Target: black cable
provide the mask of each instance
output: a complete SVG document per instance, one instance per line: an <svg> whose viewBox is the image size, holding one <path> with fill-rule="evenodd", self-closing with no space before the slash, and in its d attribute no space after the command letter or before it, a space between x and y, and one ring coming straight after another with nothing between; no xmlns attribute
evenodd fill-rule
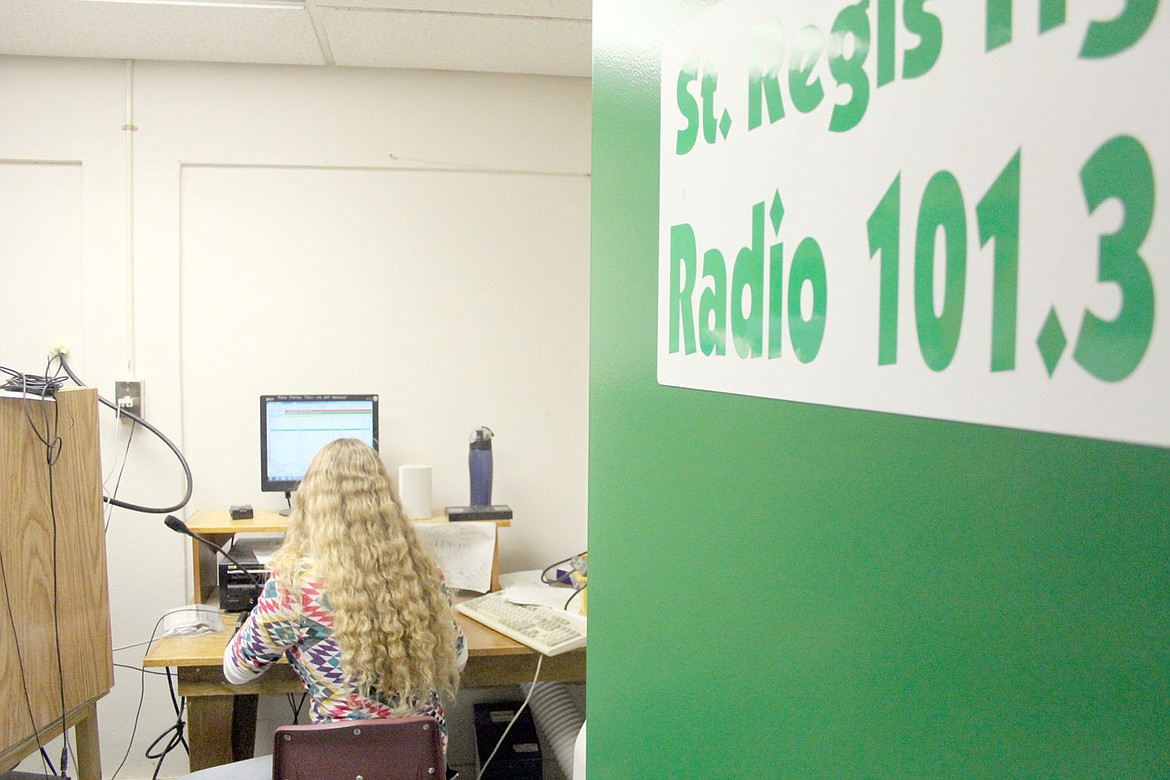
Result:
<svg viewBox="0 0 1170 780"><path fill-rule="evenodd" d="M69 741L66 726L66 709L64 691L65 685L61 652L60 629L60 604L58 550L58 524L55 512L53 471L55 462L51 460L48 467L49 503L52 520L52 565L53 587L53 617L57 667L59 672L61 715L61 724L63 743L61 765L61 776L67 778ZM59 457L61 447L57 447L57 452Z"/></svg>
<svg viewBox="0 0 1170 780"><path fill-rule="evenodd" d="M167 755L178 746L182 745L189 755L189 748L184 736L185 722L183 718L185 707L185 698L178 698L176 694L170 669L168 666L166 672L169 693L176 717L176 722L156 738L146 749L145 754L146 759L158 759L152 778L156 780ZM151 752L167 735L171 735L165 747L158 753Z"/></svg>
<svg viewBox="0 0 1170 780"><path fill-rule="evenodd" d="M294 693L286 693L288 703L292 711L293 723L294 725L298 724L301 710L307 698L307 691L302 693L299 702L296 701Z"/></svg>
<svg viewBox="0 0 1170 780"><path fill-rule="evenodd" d="M60 368L63 358L58 354L49 358L45 370L45 381L41 388L41 409L45 430L43 435L36 428L27 407L27 389L24 398L26 417L37 437L46 447L46 463L48 471L48 499L51 521L51 548L53 595L53 617L55 652L59 678L60 724L63 742L60 763L60 777L67 777L68 769L69 743L67 724L67 711L64 692L65 686L61 653L60 626L60 602L58 544L58 522L55 510L54 469L62 453L63 441L59 435L59 404L53 403L53 416L51 428L46 400L51 387L58 383ZM59 363L57 375L50 377L50 370L55 360ZM28 377L21 376L22 386L27 388Z"/></svg>
<svg viewBox="0 0 1170 780"><path fill-rule="evenodd" d="M51 444L47 447L46 458L48 470L49 504L52 526L53 617L56 657L60 686L61 726L63 743L60 770L63 778L68 776L69 739L66 724L67 713L64 694L65 684L63 669L60 627L59 546L59 526L55 508L55 491L54 468L60 457L64 443L59 434L59 404L53 403L53 422ZM59 365L57 374L52 377L54 381L58 380L63 359L58 352L47 361L45 373L47 377L55 359ZM42 405L44 415L47 427L48 414Z"/></svg>
<svg viewBox="0 0 1170 780"><path fill-rule="evenodd" d="M45 751L32 709L30 695L28 690L27 679L14 616L12 609L11 599L2 549L0 549L0 579L3 583L3 588L11 627L13 634L13 641L27 710L35 739L41 751L42 759L46 764L52 775L56 775L56 770L52 766Z"/></svg>
<svg viewBox="0 0 1170 780"><path fill-rule="evenodd" d="M155 768L152 774L152 780L157 780L164 761L169 752L177 746L173 736L171 741L164 747L160 753L152 754L148 750L146 757L150 759L157 759ZM151 747L158 743L162 738L167 736L175 727L173 726L158 737Z"/></svg>
<svg viewBox="0 0 1170 780"><path fill-rule="evenodd" d="M55 397L56 389L54 380L47 376L39 377L22 374L3 367L6 373L12 374L16 378L5 385L6 389L22 392L22 408L29 425L37 439L47 448L50 462L55 462L54 448L59 446L61 440L48 438L49 423L47 409L42 405L41 411L45 429L43 434L33 420L28 404L30 384L34 389L39 388L39 392L35 392L34 396L43 401L50 397Z"/></svg>
<svg viewBox="0 0 1170 780"><path fill-rule="evenodd" d="M145 758L153 760L157 759L152 778L157 779L167 755L175 748L181 744L187 746L182 734L183 722L180 720L159 735L146 749ZM161 752L154 753L150 752L167 736L171 738Z"/></svg>
<svg viewBox="0 0 1170 780"><path fill-rule="evenodd" d="M113 666L117 668L123 668L131 671L144 672L145 674L149 674L157 676L166 676L167 672L146 669L142 667L138 667L128 664L114 663Z"/></svg>
<svg viewBox="0 0 1170 780"><path fill-rule="evenodd" d="M98 393L99 402L132 421L145 427L166 444L177 457L184 472L186 485L184 497L179 503L168 507L149 507L122 501L112 497L103 496L103 501L113 506L140 512L156 514L166 514L180 510L188 503L193 492L193 480L190 468L185 458L176 445L157 428L139 416L120 408ZM12 378L2 388L18 390L31 386L42 389L41 398L55 394L57 389L63 384L63 380L56 377L40 377L25 375L0 365L0 371L9 374ZM50 358L49 367L56 360L59 364L59 370L63 370L70 379L79 386L86 386L84 382L75 374L63 356L59 353ZM37 430L38 437L45 445L49 444ZM32 425L31 419L26 407L26 415Z"/></svg>
<svg viewBox="0 0 1170 780"><path fill-rule="evenodd" d="M170 667L166 667L166 672L168 687L172 702L176 712L178 729L177 734L179 741L183 746L185 751L189 754L189 746L185 738L183 731L185 724L183 717L185 710L186 698L177 696L173 678Z"/></svg>
<svg viewBox="0 0 1170 780"><path fill-rule="evenodd" d="M572 559L571 555L570 557L554 562L542 570L540 577L542 583L547 584L558 584L562 581L556 578L548 579L547 576L548 572L560 565L568 562Z"/></svg>
<svg viewBox="0 0 1170 780"><path fill-rule="evenodd" d="M586 589L588 585L581 585L575 589L566 601L563 608L567 611L570 604L575 597Z"/></svg>
<svg viewBox="0 0 1170 780"><path fill-rule="evenodd" d="M174 711L177 716L181 716L183 707L183 700L177 697L174 686L174 682L170 667L165 667L165 674L167 678L168 690Z"/></svg>
<svg viewBox="0 0 1170 780"><path fill-rule="evenodd" d="M110 780L115 780L129 757L138 725L144 700L145 684L145 677L146 671L144 667L140 670L140 695L130 737L123 757L119 765L113 774ZM150 638L147 643L147 649L143 653L149 652L150 646L155 639L158 629L166 615L164 613L156 622L152 630Z"/></svg>
<svg viewBox="0 0 1170 780"><path fill-rule="evenodd" d="M182 500L173 506L157 508L144 506L122 501L115 498L103 496L103 501L117 507L150 514L167 514L181 510L189 501L193 492L193 480L190 468L182 453L174 443L157 428L139 416L125 410L121 410L117 405L102 397L99 392L98 401L135 422L142 425L166 444L177 457L184 472L186 484L185 494ZM61 367L73 382L80 386L86 386L72 370L63 356L58 355Z"/></svg>
<svg viewBox="0 0 1170 780"><path fill-rule="evenodd" d="M53 403L54 414L51 428L45 401L49 395L54 394L61 383L59 376L49 377L54 358L49 358L44 377L33 378L0 366L0 370L15 377L4 385L5 388L19 387L22 393L22 403L25 416L35 436L46 448L46 461L49 473L49 502L52 519L53 612L57 662L60 682L61 726L63 743L61 761L61 777L65 776L67 771L69 748L64 691L63 667L61 657L59 614L59 584L57 554L57 522L55 513L53 483L53 468L60 455L62 442L57 432L59 428L59 407ZM8 610L27 708L35 737L45 764L56 777L57 772L48 757L41 739L32 710L25 671L11 601L2 553L0 553L0 574L3 578L6 604ZM37 428L28 406L28 390L31 383L34 388L39 388L44 434Z"/></svg>
<svg viewBox="0 0 1170 780"><path fill-rule="evenodd" d="M547 576L548 572L561 564L568 563L575 558L579 558L588 553L584 551L579 554L562 559L551 564L542 570L540 577L542 583L547 584L564 584L562 580L556 578L548 579Z"/></svg>
<svg viewBox="0 0 1170 780"><path fill-rule="evenodd" d="M124 667L134 669L140 672L140 695L130 737L123 758L110 780L115 780L129 757L138 725L144 700L145 684L145 675L149 672L143 667ZM177 610L171 610L157 620L152 630L150 638L146 643L146 649L143 656L148 652L156 637L157 631L167 614L174 614ZM193 611L199 608L196 604L188 608ZM120 664L114 666L126 666ZM167 671L169 677L169 667Z"/></svg>
<svg viewBox="0 0 1170 780"><path fill-rule="evenodd" d="M11 377L0 386L2 390L25 393L26 394L30 392L38 396L55 396L58 389L63 385L64 381L58 377L26 375L0 365L0 371L7 374Z"/></svg>

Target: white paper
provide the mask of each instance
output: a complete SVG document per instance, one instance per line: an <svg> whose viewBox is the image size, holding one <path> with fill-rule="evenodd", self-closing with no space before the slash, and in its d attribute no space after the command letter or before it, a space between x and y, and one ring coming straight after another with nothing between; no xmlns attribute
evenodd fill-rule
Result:
<svg viewBox="0 0 1170 780"><path fill-rule="evenodd" d="M505 596L509 602L520 604L542 605L557 609L564 609L566 600L573 594L573 589L542 585L513 585L505 589Z"/></svg>
<svg viewBox="0 0 1170 780"><path fill-rule="evenodd" d="M448 587L486 593L491 589L491 575L495 552L497 527L494 522L470 522L462 521L458 523L421 523L415 525L416 532L435 557L445 576Z"/></svg>
<svg viewBox="0 0 1170 780"><path fill-rule="evenodd" d="M533 570L502 575L500 578L505 596L511 603L541 605L560 610L566 610L565 604L575 592L573 588L557 585L547 584L541 581L541 570ZM580 614L581 604L581 597L579 596L572 600L567 611L573 614Z"/></svg>

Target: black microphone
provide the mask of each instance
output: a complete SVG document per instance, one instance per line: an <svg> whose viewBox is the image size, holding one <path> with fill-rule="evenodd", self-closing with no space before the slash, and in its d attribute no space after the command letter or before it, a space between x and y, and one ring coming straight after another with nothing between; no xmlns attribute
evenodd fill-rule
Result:
<svg viewBox="0 0 1170 780"><path fill-rule="evenodd" d="M249 576L262 588L265 583L265 578L261 577L244 566L220 546L206 538L193 532L183 521L173 515L167 515L164 520L164 524L170 529L184 535L188 536L220 553L240 570ZM243 612L242 618L247 616L249 610ZM255 604L253 599L251 606Z"/></svg>

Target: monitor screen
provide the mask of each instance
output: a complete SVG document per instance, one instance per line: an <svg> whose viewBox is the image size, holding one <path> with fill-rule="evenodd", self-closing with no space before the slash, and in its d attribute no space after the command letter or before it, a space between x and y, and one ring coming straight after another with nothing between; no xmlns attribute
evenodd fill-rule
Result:
<svg viewBox="0 0 1170 780"><path fill-rule="evenodd" d="M295 491L315 454L326 444L340 438L357 438L378 450L378 395L261 395L260 402L261 491Z"/></svg>

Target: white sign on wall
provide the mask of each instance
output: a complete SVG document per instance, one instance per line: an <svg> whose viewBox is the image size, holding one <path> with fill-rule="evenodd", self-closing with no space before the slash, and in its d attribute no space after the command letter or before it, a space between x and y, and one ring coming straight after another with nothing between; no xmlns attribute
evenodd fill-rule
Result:
<svg viewBox="0 0 1170 780"><path fill-rule="evenodd" d="M726 0L669 34L662 44L658 329L658 380L667 385L1165 446L1170 442L1170 308L1170 210L1158 189L1170 181L1170 23L1155 0L869 0L853 4L820 0Z"/></svg>

